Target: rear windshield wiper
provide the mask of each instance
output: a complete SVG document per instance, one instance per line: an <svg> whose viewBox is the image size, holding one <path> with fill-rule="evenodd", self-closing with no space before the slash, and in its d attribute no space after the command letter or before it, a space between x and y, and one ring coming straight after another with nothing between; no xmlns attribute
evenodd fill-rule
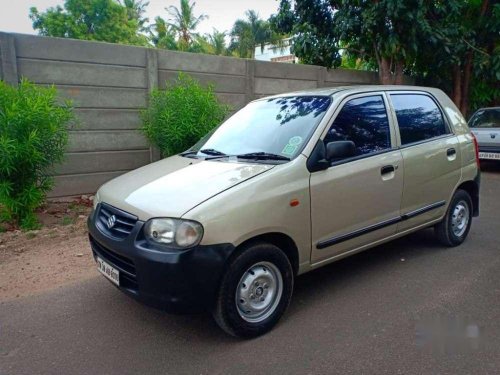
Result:
<svg viewBox="0 0 500 375"><path fill-rule="evenodd" d="M252 152L254 153L250 153L235 155L235 156L242 159L246 159L265 160L275 160L290 161L290 158L280 155L271 153L263 152Z"/></svg>

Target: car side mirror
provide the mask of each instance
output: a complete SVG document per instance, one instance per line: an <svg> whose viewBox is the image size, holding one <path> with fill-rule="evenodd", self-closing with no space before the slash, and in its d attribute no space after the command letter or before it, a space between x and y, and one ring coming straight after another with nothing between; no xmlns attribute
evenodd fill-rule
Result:
<svg viewBox="0 0 500 375"><path fill-rule="evenodd" d="M332 161L339 160L355 156L356 150L354 142L350 141L341 141L329 142L325 147L325 143L319 138L310 156L307 161L307 169L311 172L321 171L329 168Z"/></svg>
<svg viewBox="0 0 500 375"><path fill-rule="evenodd" d="M335 141L333 142L329 142L326 146L326 159L329 161L339 160L355 156L356 152L356 147L353 141Z"/></svg>

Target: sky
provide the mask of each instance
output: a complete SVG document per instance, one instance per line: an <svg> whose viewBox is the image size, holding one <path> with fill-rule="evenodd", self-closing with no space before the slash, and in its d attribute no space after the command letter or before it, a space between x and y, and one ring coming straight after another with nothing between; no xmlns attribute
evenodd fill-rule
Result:
<svg viewBox="0 0 500 375"><path fill-rule="evenodd" d="M271 14L276 12L278 7L279 2L275 0L197 0L195 7L195 14L199 16L202 12L210 17L201 23L197 31L203 34L212 32L213 28L223 31L229 31L237 18L244 18L245 10L252 9L257 11L262 18L267 19ZM13 32L31 34L37 34L32 28L29 16L29 10L32 6L37 7L39 11L43 11L50 7L58 5L63 5L64 0L0 0L0 31ZM163 8L173 5L179 7L180 0L149 0L147 16L152 22L157 15L168 18L168 12Z"/></svg>

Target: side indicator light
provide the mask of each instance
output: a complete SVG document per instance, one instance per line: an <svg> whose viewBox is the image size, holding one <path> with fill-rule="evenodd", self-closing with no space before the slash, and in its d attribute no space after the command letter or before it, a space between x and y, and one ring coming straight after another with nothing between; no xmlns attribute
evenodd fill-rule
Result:
<svg viewBox="0 0 500 375"><path fill-rule="evenodd" d="M298 202L300 201L296 199L292 199L290 202L290 206L293 207L294 207L298 206L300 202Z"/></svg>

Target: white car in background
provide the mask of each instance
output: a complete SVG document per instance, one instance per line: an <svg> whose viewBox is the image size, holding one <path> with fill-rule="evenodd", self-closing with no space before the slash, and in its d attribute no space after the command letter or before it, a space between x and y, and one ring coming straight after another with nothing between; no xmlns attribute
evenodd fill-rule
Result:
<svg viewBox="0 0 500 375"><path fill-rule="evenodd" d="M489 108L482 108L475 112L470 119L468 124L472 132L476 137L479 147L479 158L481 159L500 160L500 107L493 107Z"/></svg>

